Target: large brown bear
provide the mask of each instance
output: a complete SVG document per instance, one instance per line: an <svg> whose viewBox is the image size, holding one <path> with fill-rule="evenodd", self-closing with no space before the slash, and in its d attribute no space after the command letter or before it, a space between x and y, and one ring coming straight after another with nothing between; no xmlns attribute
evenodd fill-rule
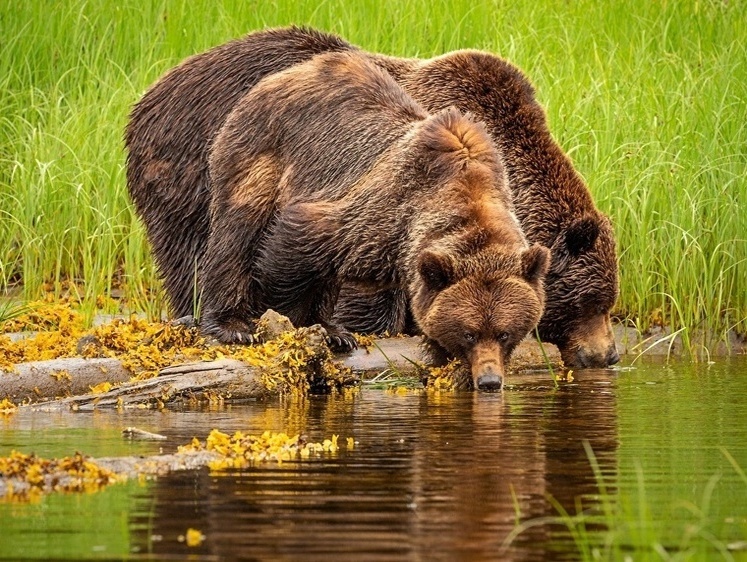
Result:
<svg viewBox="0 0 747 562"><path fill-rule="evenodd" d="M341 283L351 282L377 289L395 287L406 293L415 322L439 360L455 356L470 366L476 388L501 388L504 365L514 347L540 320L544 298L542 282L549 260L549 250L538 245L529 248L514 214L500 155L482 126L450 107L429 117L385 72L360 53L326 53L264 79L236 104L217 134L210 151L211 229L202 267L203 329L225 342L251 341L255 327L251 321L269 306L287 315L295 325L323 324L334 346L344 350L356 345L350 333L330 323Z"/></svg>
<svg viewBox="0 0 747 562"><path fill-rule="evenodd" d="M465 50L429 60L401 59L376 55L367 55L393 75L414 99L431 111L452 105L470 111L486 123L489 133L502 151L517 214L528 240L552 248L552 262L545 284L548 301L538 329L542 340L557 344L567 365L600 367L618 361L609 316L618 292L617 267L613 233L608 220L597 210L583 181L548 130L544 112L536 101L531 84L516 67L491 54ZM256 32L188 59L157 82L134 108L126 131L128 188L144 223L175 315L181 316L193 313L194 276L206 247L209 226L208 157L210 142L238 100L263 77L327 51L361 51L334 35L295 27ZM337 313L350 328L365 331L399 331L411 329L413 323L403 294L395 290L362 296L358 287L350 286L346 291Z"/></svg>

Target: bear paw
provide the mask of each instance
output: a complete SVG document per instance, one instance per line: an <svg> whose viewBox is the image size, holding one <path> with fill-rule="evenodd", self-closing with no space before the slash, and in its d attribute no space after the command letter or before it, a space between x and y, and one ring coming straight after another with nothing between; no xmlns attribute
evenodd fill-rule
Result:
<svg viewBox="0 0 747 562"><path fill-rule="evenodd" d="M197 326L196 318L192 315L186 315L170 321L169 324L173 326L182 326L188 328L193 328Z"/></svg>
<svg viewBox="0 0 747 562"><path fill-rule="evenodd" d="M225 322L216 322L208 318L202 322L200 328L202 333L212 337L222 344L238 344L249 345L263 343L264 338L255 333L255 328L254 324L236 320Z"/></svg>
<svg viewBox="0 0 747 562"><path fill-rule="evenodd" d="M357 348L357 342L353 334L341 328L333 326L325 326L326 332L327 332L326 341L328 345L333 352L346 353L351 351Z"/></svg>

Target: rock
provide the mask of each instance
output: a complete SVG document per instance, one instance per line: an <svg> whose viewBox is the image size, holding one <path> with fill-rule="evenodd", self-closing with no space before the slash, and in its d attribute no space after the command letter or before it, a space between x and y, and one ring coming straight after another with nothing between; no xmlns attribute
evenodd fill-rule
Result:
<svg viewBox="0 0 747 562"><path fill-rule="evenodd" d="M268 341L277 337L283 333L294 330L294 326L288 318L269 308L260 318L257 323L257 328L256 333L259 337L260 341Z"/></svg>

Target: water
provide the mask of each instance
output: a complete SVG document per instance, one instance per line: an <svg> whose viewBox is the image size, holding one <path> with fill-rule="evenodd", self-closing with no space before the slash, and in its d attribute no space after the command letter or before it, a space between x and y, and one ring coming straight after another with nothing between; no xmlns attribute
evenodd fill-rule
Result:
<svg viewBox="0 0 747 562"><path fill-rule="evenodd" d="M0 503L0 559L11 559L286 560L576 560L596 549L602 557L662 560L656 549L680 559L747 559L747 482L730 461L747 471L747 357L709 365L667 365L653 360L631 367L575 373L575 381L555 387L546 374L522 377L503 393L396 393L366 389L355 394L187 411L64 413L22 412L0 420L0 456L14 449L46 456L69 455L77 450L94 456L141 455L172 451L195 436L203 439L212 428L258 433L266 429L304 434L316 442L335 434L356 439L355 448L319 458L217 474L205 470L172 474L154 481L115 485L94 495L48 495L37 503ZM119 434L128 425L168 435L167 442L126 442ZM199 529L207 539L196 548L178 540L189 528ZM590 517L561 520L563 510L573 516L586 509ZM600 471L596 475L584 442L589 445ZM523 531L505 544L520 521ZM613 515L603 517L604 504Z"/></svg>

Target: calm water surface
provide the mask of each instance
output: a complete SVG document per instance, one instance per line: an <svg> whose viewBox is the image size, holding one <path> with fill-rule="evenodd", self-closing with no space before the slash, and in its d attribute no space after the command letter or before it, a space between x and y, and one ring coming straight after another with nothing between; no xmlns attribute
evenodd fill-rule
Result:
<svg viewBox="0 0 747 562"><path fill-rule="evenodd" d="M646 363L629 367L575 373L575 381L555 387L546 373L518 378L504 393L396 393L365 389L356 394L188 411L65 413L22 412L0 419L0 456L15 450L57 457L79 451L96 457L170 452L196 435L203 440L212 428L258 434L266 429L304 434L314 442L335 435L355 438L356 448L320 458L279 464L267 463L242 471L212 474L206 470L178 473L145 483L132 482L87 495L49 495L37 503L0 503L0 559L297 560L574 560L582 557L584 547L597 548L605 557L604 540L617 546L609 558L620 558L637 544L660 543L646 554L635 553L630 559L662 560L667 555L706 560L747 560L747 479L730 461L747 471L747 357L709 365ZM600 498L616 512L615 519L587 521L587 540L576 542L558 516L562 511L599 513ZM169 436L167 442L126 442L120 430L132 425ZM203 545L191 549L177 539L191 526L207 536ZM507 547L503 543L519 523L530 523ZM596 475L583 443L590 445L602 476Z"/></svg>

